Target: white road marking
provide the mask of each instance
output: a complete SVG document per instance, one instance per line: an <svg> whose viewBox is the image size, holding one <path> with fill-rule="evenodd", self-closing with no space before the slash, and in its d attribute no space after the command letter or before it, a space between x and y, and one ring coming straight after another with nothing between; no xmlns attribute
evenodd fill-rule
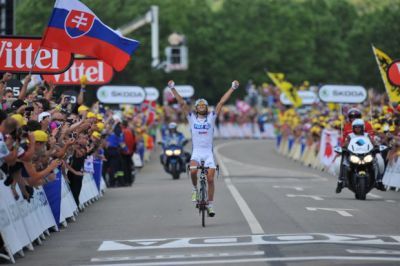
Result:
<svg viewBox="0 0 400 266"><path fill-rule="evenodd" d="M308 257L284 257L262 258L234 259L220 260L204 260L182 261L171 261L136 263L110 264L92 264L89 266L147 266L170 265L197 265L225 263L237 263L260 262L277 262L300 261L338 261L336 260L343 261L391 261L395 262L400 261L400 257L383 257L361 256L310 256Z"/></svg>
<svg viewBox="0 0 400 266"><path fill-rule="evenodd" d="M243 143L245 142L229 142L218 145L214 150L222 172L224 176L229 176L230 174L227 167L226 168L225 162L227 162L239 165L243 167L256 170L256 169L261 170L258 172L265 173L269 173L269 174L273 173L276 175L283 175L287 177L312 177L315 179L310 179L306 181L327 181L328 179L319 175L302 171L297 171L285 169L278 168L268 167L246 163L221 155L222 154L218 151L222 148L234 144Z"/></svg>
<svg viewBox="0 0 400 266"><path fill-rule="evenodd" d="M276 185L272 187L275 188L282 188L289 189L293 189L297 191L304 191L304 188L303 187L293 186L282 186Z"/></svg>
<svg viewBox="0 0 400 266"><path fill-rule="evenodd" d="M394 200L385 200L385 202L392 203L396 203L396 201Z"/></svg>
<svg viewBox="0 0 400 266"><path fill-rule="evenodd" d="M373 198L382 199L382 197L378 195L371 193L368 194L368 195Z"/></svg>
<svg viewBox="0 0 400 266"><path fill-rule="evenodd" d="M251 232L254 234L263 234L264 232L260 224L246 202L233 184L230 178L225 178L225 182L227 186L233 197L237 203L244 217L248 223L250 227ZM222 157L219 152L219 149L224 146L225 146L231 143L225 143L221 145L220 145L215 149L215 153L220 164L223 175L228 176L229 176L229 172L222 159Z"/></svg>
<svg viewBox="0 0 400 266"><path fill-rule="evenodd" d="M290 194L285 195L290 198L301 197L309 198L319 201L325 200L320 196L316 195L300 195Z"/></svg>
<svg viewBox="0 0 400 266"><path fill-rule="evenodd" d="M375 250L367 249L349 249L345 250L349 253L354 254L363 254L380 255L400 255L400 251L398 250L389 250L373 249Z"/></svg>
<svg viewBox="0 0 400 266"><path fill-rule="evenodd" d="M354 216L347 211L356 211L353 209L346 209L328 208L310 207L306 207L307 210L312 211L322 210L327 211L335 212L342 216L347 217L351 217Z"/></svg>
<svg viewBox="0 0 400 266"><path fill-rule="evenodd" d="M212 239L208 239L203 242L205 243L229 243L236 242L237 240L237 238L232 238L227 237L227 238Z"/></svg>
<svg viewBox="0 0 400 266"><path fill-rule="evenodd" d="M142 256L128 256L114 257L110 257L92 258L90 262L117 262L128 261L149 260L172 259L192 258L215 257L229 257L252 256L258 256L265 255L265 251L254 251L250 252L237 252L231 253L227 252L215 253L209 253L187 254L174 254L168 255Z"/></svg>
<svg viewBox="0 0 400 266"><path fill-rule="evenodd" d="M221 169L222 174L225 176L229 176L229 172L227 167L226 167L224 162L223 162L221 154L219 153L219 149L232 143L229 142L228 143L224 143L219 145L215 148L215 154L218 161L219 165Z"/></svg>
<svg viewBox="0 0 400 266"><path fill-rule="evenodd" d="M239 192L233 184L230 178L225 178L225 182L228 188L239 207L244 217L248 223L250 227L251 232L254 234L263 234L264 232L260 224L253 213L250 209L248 205Z"/></svg>
<svg viewBox="0 0 400 266"><path fill-rule="evenodd" d="M308 240L312 240L313 238L312 236L306 235L292 235L288 236L278 236L277 239L284 241L293 241Z"/></svg>
<svg viewBox="0 0 400 266"><path fill-rule="evenodd" d="M316 244L320 243L341 244L372 245L391 245L400 246L400 236L374 235L333 234L313 233L308 234L296 234L262 235L227 236L215 237L181 238L176 238L166 239L159 241L155 245L149 246L138 245L137 242L144 241L143 239L139 240L103 241L98 250L99 251L134 250L164 249L185 248L204 248L225 247L242 246L265 245L309 244ZM155 240L149 239L148 241L157 241Z"/></svg>

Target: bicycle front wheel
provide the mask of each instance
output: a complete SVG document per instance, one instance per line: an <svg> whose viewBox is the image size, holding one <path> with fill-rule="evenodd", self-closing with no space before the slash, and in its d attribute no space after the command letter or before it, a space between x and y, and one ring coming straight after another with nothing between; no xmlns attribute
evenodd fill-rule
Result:
<svg viewBox="0 0 400 266"><path fill-rule="evenodd" d="M207 205L206 204L206 192L204 188L203 188L201 192L201 197L202 205L201 203L202 207L201 209L202 223L202 227L205 227L205 221Z"/></svg>

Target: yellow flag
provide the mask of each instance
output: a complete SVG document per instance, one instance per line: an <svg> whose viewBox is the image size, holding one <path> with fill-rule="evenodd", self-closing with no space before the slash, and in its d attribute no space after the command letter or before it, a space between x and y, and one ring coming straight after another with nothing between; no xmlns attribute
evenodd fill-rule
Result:
<svg viewBox="0 0 400 266"><path fill-rule="evenodd" d="M380 50L372 46L375 57L379 68L380 72L386 91L388 94L390 102L400 102L400 87L398 86L393 86L389 81L387 75L387 70L389 66L392 62L393 60L386 54Z"/></svg>
<svg viewBox="0 0 400 266"><path fill-rule="evenodd" d="M284 79L285 77L283 73L275 73L267 72L267 74L274 83L285 95L289 100L293 103L294 107L298 107L302 105L302 101L300 97L298 95L297 91L293 85L289 82Z"/></svg>

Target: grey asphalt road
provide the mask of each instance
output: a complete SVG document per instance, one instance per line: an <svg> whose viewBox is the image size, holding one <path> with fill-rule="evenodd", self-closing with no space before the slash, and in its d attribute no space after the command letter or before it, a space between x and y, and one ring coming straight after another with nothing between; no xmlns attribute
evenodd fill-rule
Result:
<svg viewBox="0 0 400 266"><path fill-rule="evenodd" d="M27 251L25 258L17 258L18 265L163 265L377 265L400 265L400 193L392 191L384 192L373 190L367 197L367 201L357 201L349 190L345 190L340 194L334 193L336 179L330 175L308 168L274 153L274 141L258 140L240 140L234 141L217 141L216 153L222 170L222 176L216 180L216 217L207 219L205 228L201 227L200 217L190 200L191 186L188 178L183 174L179 180L174 180L162 170L158 160L158 154L153 154L153 159L137 176L133 187L108 189L104 197L81 213L75 222L71 223L59 233L54 233L40 246L35 246L35 252Z"/></svg>

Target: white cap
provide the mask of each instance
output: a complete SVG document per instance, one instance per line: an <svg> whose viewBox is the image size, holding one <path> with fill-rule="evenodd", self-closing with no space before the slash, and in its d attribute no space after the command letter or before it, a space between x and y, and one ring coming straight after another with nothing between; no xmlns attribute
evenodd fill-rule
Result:
<svg viewBox="0 0 400 266"><path fill-rule="evenodd" d="M117 114L115 114L112 116L114 120L115 121L121 122L122 121L121 117Z"/></svg>
<svg viewBox="0 0 400 266"><path fill-rule="evenodd" d="M169 123L168 127L169 129L173 129L177 128L177 124L174 122L170 122L172 123Z"/></svg>
<svg viewBox="0 0 400 266"><path fill-rule="evenodd" d="M51 117L51 114L48 112L43 112L39 114L38 117L38 122L40 122L46 118L47 117Z"/></svg>

